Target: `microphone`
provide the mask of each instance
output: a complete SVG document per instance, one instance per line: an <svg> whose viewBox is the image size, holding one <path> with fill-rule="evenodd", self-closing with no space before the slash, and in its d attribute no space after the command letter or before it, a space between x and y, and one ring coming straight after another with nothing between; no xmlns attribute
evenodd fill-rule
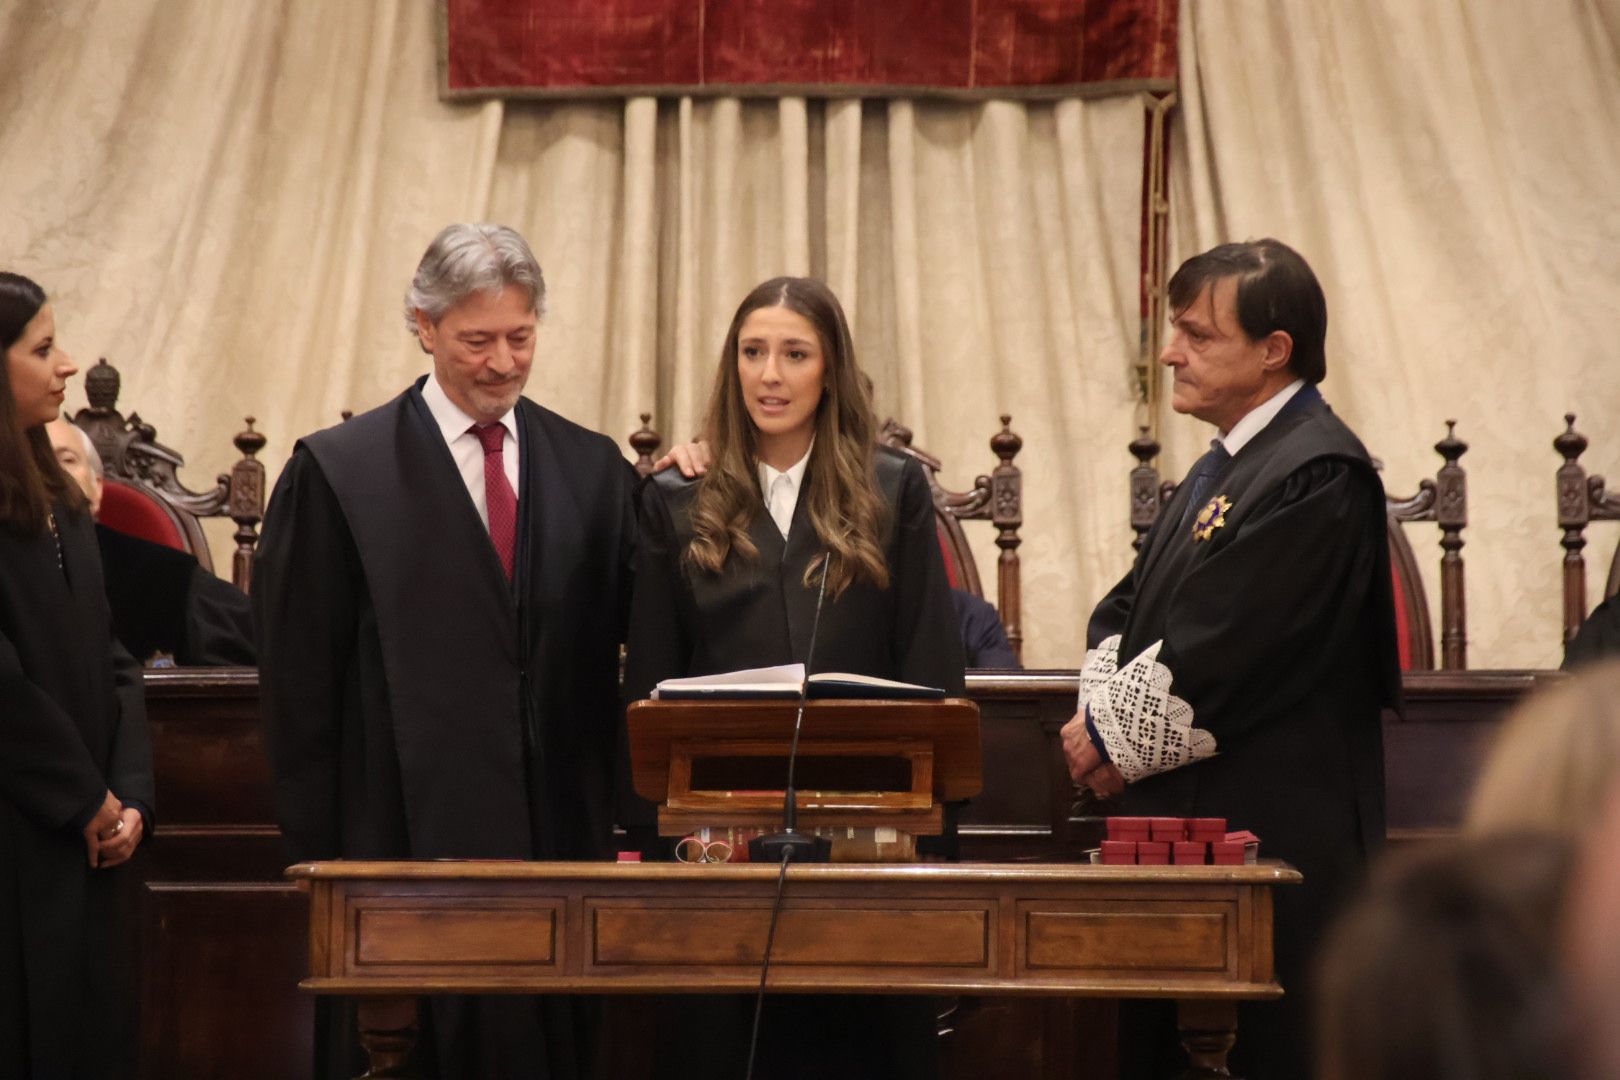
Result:
<svg viewBox="0 0 1620 1080"><path fill-rule="evenodd" d="M825 862L829 860L831 843L827 838L799 832L797 828L797 809L794 776L803 718L807 701L810 670L824 600L829 556L824 552L817 601L805 663L805 675L801 682L787 768L787 780L784 794L783 829L779 832L749 840L749 857L753 862Z"/></svg>

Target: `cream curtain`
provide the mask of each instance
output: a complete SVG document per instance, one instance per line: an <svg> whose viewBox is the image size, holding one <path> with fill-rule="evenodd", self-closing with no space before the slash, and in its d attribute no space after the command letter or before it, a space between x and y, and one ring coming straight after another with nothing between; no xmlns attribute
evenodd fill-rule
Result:
<svg viewBox="0 0 1620 1080"><path fill-rule="evenodd" d="M1610 0L1526 4L1515 0L1371 0L1329 5L1316 0L1181 0L1181 119L1173 148L1172 261L1225 240L1273 235L1298 247L1323 279L1330 310L1328 398L1384 462L1386 487L1407 495L1441 463L1431 448L1454 417L1468 450L1470 524L1465 537L1470 667L1555 666L1559 659L1561 534L1556 528L1553 441L1570 410L1592 442L1587 468L1620 473L1620 125L1620 5ZM1207 427L1183 420L1166 424L1166 471L1185 470L1208 436ZM1438 531L1413 526L1408 535L1429 577L1431 605L1438 608ZM1615 543L1615 527L1594 526L1589 582L1594 602Z"/></svg>
<svg viewBox="0 0 1620 1080"><path fill-rule="evenodd" d="M428 238L449 220L504 220L527 234L548 273L549 305L530 396L621 439L647 410L666 437L691 433L703 407L722 335L737 301L757 281L782 272L826 276L851 310L857 346L881 404L947 463L946 484L962 489L995 463L987 443L1006 411L1025 441L1024 611L1029 664L1076 665L1090 604L1128 565L1124 447L1132 433L1143 106L1134 98L1037 104L690 100L451 106L434 97L434 6L424 0L284 0L242 5L183 0L24 2L0 10L0 265L30 273L52 292L65 345L85 364L105 354L125 373L123 398L184 454L195 487L233 460L229 439L249 413L271 441L264 455L273 476L298 436L394 395L428 365L404 330L400 296ZM986 529L971 529L990 584L996 551Z"/></svg>
<svg viewBox="0 0 1620 1080"><path fill-rule="evenodd" d="M1025 440L1025 654L1032 665L1076 665L1089 606L1129 563L1125 484L1133 410L1142 106L1135 98L1043 104L690 100L447 106L434 96L435 15L427 0L270 0L249 5L190 0L0 0L0 265L34 275L53 293L65 342L85 364L105 354L125 372L124 398L185 454L194 487L229 465L243 415L257 416L273 476L297 436L386 399L427 366L403 328L400 295L428 237L448 220L503 219L528 234L548 272L550 300L531 396L621 439L647 410L666 437L690 433L702 408L721 335L737 300L757 280L782 272L825 275L846 302L881 404L947 462L947 483L963 488L993 463L987 442L1004 411ZM1430 449L1451 416L1470 445L1469 616L1472 666L1541 666L1557 662L1559 585L1550 442L1570 409L1593 441L1591 468L1620 470L1620 359L1615 355L1620 238L1620 6L1615 1L1381 0L1342 6L1303 0L1183 0L1181 101L1172 156L1172 261L1223 239L1275 234L1298 246L1325 280L1332 313L1328 396L1385 462L1388 487L1407 493L1440 462ZM1163 470L1177 476L1207 436L1195 422L1165 416ZM1427 570L1438 562L1433 529L1411 534ZM1615 529L1595 526L1593 554L1607 554ZM982 570L995 563L987 531L976 529Z"/></svg>

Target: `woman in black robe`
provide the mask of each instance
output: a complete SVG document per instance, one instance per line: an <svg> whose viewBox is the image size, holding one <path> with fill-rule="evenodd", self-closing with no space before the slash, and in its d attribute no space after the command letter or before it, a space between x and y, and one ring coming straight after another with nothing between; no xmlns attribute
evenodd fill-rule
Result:
<svg viewBox="0 0 1620 1080"><path fill-rule="evenodd" d="M126 972L115 971L109 961L126 953L118 937L131 931L119 919L125 864L149 828L153 791L151 755L138 666L113 640L94 530L82 493L60 468L43 426L58 415L73 362L56 343L53 313L40 287L23 276L0 272L0 587L0 1076L51 1080L132 1075L133 996Z"/></svg>
<svg viewBox="0 0 1620 1080"><path fill-rule="evenodd" d="M711 442L712 461L704 476L690 481L671 468L650 478L640 493L640 537L624 681L629 699L646 698L661 679L800 662L812 673L840 670L964 692L964 661L935 528L933 503L919 463L878 445L868 389L858 370L847 322L835 296L820 281L778 277L755 288L739 307L724 343L704 427ZM933 1003L916 999L771 999L763 1017L757 1076L923 1077L937 1073ZM740 1076L753 1011L752 998L712 1000L688 1010L660 1054L663 1075Z"/></svg>

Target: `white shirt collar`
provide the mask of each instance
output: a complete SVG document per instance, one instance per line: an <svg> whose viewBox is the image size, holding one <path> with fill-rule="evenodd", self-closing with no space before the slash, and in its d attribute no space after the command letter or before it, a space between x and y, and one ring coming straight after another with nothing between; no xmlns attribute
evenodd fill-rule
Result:
<svg viewBox="0 0 1620 1080"><path fill-rule="evenodd" d="M1230 431L1223 434L1218 438L1228 453L1234 456L1272 421L1292 397L1305 386L1303 378L1296 380L1250 411L1234 424Z"/></svg>
<svg viewBox="0 0 1620 1080"><path fill-rule="evenodd" d="M804 456L786 470L777 470L762 460L757 463L758 474L762 491L768 491L778 476L786 476L791 482L795 491L800 484L807 465L810 452L808 448Z"/></svg>
<svg viewBox="0 0 1620 1080"><path fill-rule="evenodd" d="M802 482L814 440L812 439L811 448L794 464L786 470L778 470L761 460L756 463L761 492L768 511L784 538L788 535Z"/></svg>
<svg viewBox="0 0 1620 1080"><path fill-rule="evenodd" d="M452 444L458 438L469 433L469 429L479 422L466 414L448 397L435 372L429 374L422 386L421 393L447 444ZM500 417L498 422L502 424L515 443L517 436L515 407Z"/></svg>

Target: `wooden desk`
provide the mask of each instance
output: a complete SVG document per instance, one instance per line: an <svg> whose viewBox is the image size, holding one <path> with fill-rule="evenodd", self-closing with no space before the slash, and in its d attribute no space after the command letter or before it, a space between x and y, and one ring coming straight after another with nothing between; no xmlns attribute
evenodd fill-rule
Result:
<svg viewBox="0 0 1620 1080"><path fill-rule="evenodd" d="M260 737L257 672L251 669L178 669L145 673L159 799L156 835L137 855L133 868L140 878L139 933L129 964L141 973L141 1078L229 1075L245 1080L285 1080L308 1075L313 1027L311 999L294 988L305 969L306 897L281 875L285 864ZM961 843L964 859L998 863L1059 860L1082 847L1089 823L1077 820L1076 792L1064 766L1057 732L1073 713L1078 673L1069 671L970 672L966 689L981 710L984 788L962 815ZM1389 837L1406 841L1454 828L1479 755L1502 714L1521 696L1556 672L1469 671L1411 673L1406 676L1407 718L1385 723ZM950 1041L955 1080L1011 1075L1051 1080L1100 1080L1107 1072L1093 1061L1112 1021L1107 1002L1024 997L987 999L972 1016L959 1017ZM1089 1042L1074 1039L1077 1016L1098 1026Z"/></svg>
<svg viewBox="0 0 1620 1080"><path fill-rule="evenodd" d="M814 865L791 867L771 965L770 990L782 992L939 993L1172 998L1180 1005L1182 1040L1194 1065L1188 1076L1225 1076L1226 1054L1236 1038L1236 1002L1278 997L1272 954L1272 888L1301 880L1290 867L1269 863L1242 867L1108 867L1084 865ZM754 991L778 877L776 867L494 862L331 862L296 866L287 872L310 892L308 992L361 997L361 1036L377 1076L401 1065L409 1051L415 995L431 993L605 993Z"/></svg>

